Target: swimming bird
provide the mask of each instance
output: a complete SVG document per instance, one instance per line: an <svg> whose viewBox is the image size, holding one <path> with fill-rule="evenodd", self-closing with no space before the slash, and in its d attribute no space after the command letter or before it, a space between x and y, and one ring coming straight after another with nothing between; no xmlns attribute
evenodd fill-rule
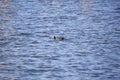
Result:
<svg viewBox="0 0 120 80"><path fill-rule="evenodd" d="M54 35L54 40L60 41L64 40L64 37L55 37Z"/></svg>

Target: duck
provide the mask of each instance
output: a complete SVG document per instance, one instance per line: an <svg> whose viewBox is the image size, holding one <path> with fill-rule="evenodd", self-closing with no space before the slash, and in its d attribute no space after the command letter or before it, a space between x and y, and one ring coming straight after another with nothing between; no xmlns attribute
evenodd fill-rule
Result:
<svg viewBox="0 0 120 80"><path fill-rule="evenodd" d="M54 36L54 40L60 41L64 40L64 37L58 37Z"/></svg>

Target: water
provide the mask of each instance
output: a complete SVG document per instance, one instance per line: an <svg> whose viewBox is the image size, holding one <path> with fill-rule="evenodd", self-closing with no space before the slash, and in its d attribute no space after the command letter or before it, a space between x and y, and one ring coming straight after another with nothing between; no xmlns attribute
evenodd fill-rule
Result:
<svg viewBox="0 0 120 80"><path fill-rule="evenodd" d="M57 80L120 80L120 0L0 0L0 80ZM66 39L63 41L54 41L53 36L62 36Z"/></svg>

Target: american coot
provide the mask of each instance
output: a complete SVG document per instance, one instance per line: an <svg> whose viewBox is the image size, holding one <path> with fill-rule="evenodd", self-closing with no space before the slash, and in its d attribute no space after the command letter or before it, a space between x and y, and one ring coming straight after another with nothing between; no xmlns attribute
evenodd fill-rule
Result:
<svg viewBox="0 0 120 80"><path fill-rule="evenodd" d="M54 40L60 41L64 40L64 37L55 37L54 35Z"/></svg>

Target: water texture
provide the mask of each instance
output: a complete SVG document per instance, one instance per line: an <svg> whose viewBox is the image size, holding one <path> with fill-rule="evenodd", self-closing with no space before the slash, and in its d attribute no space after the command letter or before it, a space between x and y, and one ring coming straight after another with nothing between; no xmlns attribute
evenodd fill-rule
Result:
<svg viewBox="0 0 120 80"><path fill-rule="evenodd" d="M0 80L120 80L120 0L0 0ZM62 36L66 39L62 41L56 41L52 38L55 36Z"/></svg>

